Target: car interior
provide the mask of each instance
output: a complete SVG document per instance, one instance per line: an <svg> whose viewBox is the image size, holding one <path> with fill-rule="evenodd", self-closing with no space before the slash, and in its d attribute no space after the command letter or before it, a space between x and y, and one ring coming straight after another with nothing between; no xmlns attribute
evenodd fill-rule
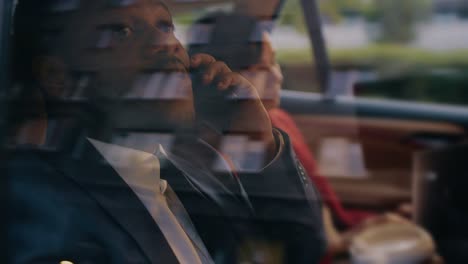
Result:
<svg viewBox="0 0 468 264"><path fill-rule="evenodd" d="M323 1L315 0L164 0L174 16L176 34L185 46L190 45L189 26L204 14L218 10L241 13L265 21L273 21L274 25L271 36L284 77L280 107L292 116L317 162L321 176L325 177L346 209L375 213L398 212L427 229L435 239L439 255L448 260L462 260L463 247L447 246L442 238L441 232L454 232L439 227L435 228L433 222L427 223L429 217L435 219L441 215L428 214L432 209L428 193L455 192L454 196L447 201L454 208L444 212L454 214L468 198L459 188L468 188L461 176L466 174L466 145L468 126L468 109L465 104L435 103L430 101L402 100L395 96L386 96L385 92L395 94L404 89L413 89L421 83L403 75L409 72L402 66L397 74L381 77L373 73L371 77L366 79L366 72L378 71L371 66L355 66L346 61L338 66L328 45L330 31L325 26L327 20L323 14ZM8 40L11 27L11 15L15 2L11 1L0 1L1 20L0 25L0 82L2 87L7 87L9 83L7 59L11 48ZM452 179L444 190L433 187L424 187L425 200L421 198L421 177L426 177L428 172ZM438 87L442 92L457 88L461 90L468 83L447 73ZM155 138L170 143L170 139L160 135L151 135L151 128L141 131L134 131L130 128L125 128L126 133L145 133L148 137L147 141ZM300 37L294 38L298 33L289 25L281 24L293 18L301 21ZM8 104L0 103L1 120L8 111ZM289 2L293 2L299 8L291 15ZM3 123L0 121L0 139L4 137ZM291 51L298 43L302 43L295 53ZM432 86L431 81L424 80L422 85ZM336 258L334 263L349 263ZM438 202L439 209L449 205ZM0 95L5 101L5 94L2 88ZM468 244L468 237L459 243ZM452 97L464 96L461 92ZM454 174L460 174L458 181Z"/></svg>

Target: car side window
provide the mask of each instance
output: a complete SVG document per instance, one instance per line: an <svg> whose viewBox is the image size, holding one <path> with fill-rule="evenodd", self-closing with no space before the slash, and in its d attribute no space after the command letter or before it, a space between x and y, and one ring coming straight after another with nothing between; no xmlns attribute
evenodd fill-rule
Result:
<svg viewBox="0 0 468 264"><path fill-rule="evenodd" d="M468 61L468 26L467 5L460 1L428 1L424 0L408 1L372 1L321 1L320 5L324 34L332 66L332 72L329 88L335 94L371 98L387 99L427 103L459 105L467 105L468 92L465 88L468 83L467 71Z"/></svg>

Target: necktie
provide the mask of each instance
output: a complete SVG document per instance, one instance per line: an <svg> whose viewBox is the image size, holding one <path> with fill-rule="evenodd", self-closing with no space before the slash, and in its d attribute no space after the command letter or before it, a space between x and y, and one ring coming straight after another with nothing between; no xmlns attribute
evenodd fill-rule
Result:
<svg viewBox="0 0 468 264"><path fill-rule="evenodd" d="M183 229L191 240L197 251L202 263L213 263L210 255L205 247L194 226L190 219L190 217L175 193L169 185L167 185L167 188L164 193L165 198L169 208L174 215L178 220L179 224L181 225Z"/></svg>
<svg viewBox="0 0 468 264"><path fill-rule="evenodd" d="M194 245L194 239L191 239L189 235L194 233L187 230L186 222L190 223L190 219L184 219L184 216L182 212L175 213L170 209L167 196L160 191L156 193L156 203L153 203L153 206L150 212L155 219L168 242L175 255L181 264L199 264L203 263L198 253L199 251ZM175 202L171 200L171 205Z"/></svg>

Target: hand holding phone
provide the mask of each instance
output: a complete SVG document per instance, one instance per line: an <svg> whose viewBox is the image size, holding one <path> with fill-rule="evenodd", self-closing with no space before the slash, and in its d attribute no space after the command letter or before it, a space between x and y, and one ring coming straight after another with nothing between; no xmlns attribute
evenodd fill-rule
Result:
<svg viewBox="0 0 468 264"><path fill-rule="evenodd" d="M191 74L196 114L198 122L209 126L219 134L245 134L253 138L261 140L269 145L274 143L271 123L266 110L263 105L254 86L238 73L234 72L223 62L217 61L211 56L207 54L197 54L192 56L191 61Z"/></svg>

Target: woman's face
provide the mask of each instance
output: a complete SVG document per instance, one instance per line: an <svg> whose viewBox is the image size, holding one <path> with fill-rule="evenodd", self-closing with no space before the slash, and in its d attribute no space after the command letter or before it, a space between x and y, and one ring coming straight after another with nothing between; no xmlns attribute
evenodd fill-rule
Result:
<svg viewBox="0 0 468 264"><path fill-rule="evenodd" d="M258 63L249 67L248 69L241 72L241 74L255 86L266 108L269 109L274 108L279 106L280 96L280 92L283 81L283 76L279 65L275 59L275 54L268 33L264 33L262 37L262 53Z"/></svg>

